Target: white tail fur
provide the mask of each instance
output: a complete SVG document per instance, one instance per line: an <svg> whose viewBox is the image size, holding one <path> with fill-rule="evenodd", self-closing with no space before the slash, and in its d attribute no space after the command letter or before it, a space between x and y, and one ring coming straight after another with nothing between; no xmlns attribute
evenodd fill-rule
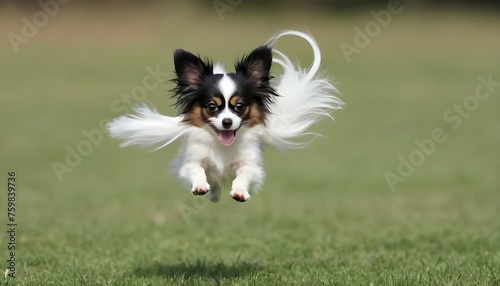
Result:
<svg viewBox="0 0 500 286"><path fill-rule="evenodd" d="M338 94L337 90L323 74L318 74L321 60L321 52L315 40L308 34L296 31L284 31L271 38L268 42L269 45L274 45L277 40L283 36L288 35L294 35L304 39L311 45L313 51L314 59L313 63L309 69L303 69L299 66L295 66L286 55L277 50L273 49L275 53L274 62L283 67L283 75L278 78L278 82L276 90L280 96L276 98L276 102L270 106L271 113L266 123L267 134L266 138L268 143L281 150L303 148L309 143L300 141L301 137L312 134L306 131L310 126L319 120L323 116L331 118L330 112L342 108L343 102L333 94Z"/></svg>
<svg viewBox="0 0 500 286"><path fill-rule="evenodd" d="M108 129L111 136L118 139L123 140L121 147L125 147L135 145L142 147L154 147L154 151L159 149L168 145L180 137L189 130L185 125L181 124L182 117L171 117L162 115L153 107L143 104L134 109L135 114L125 116L121 116L108 123Z"/></svg>

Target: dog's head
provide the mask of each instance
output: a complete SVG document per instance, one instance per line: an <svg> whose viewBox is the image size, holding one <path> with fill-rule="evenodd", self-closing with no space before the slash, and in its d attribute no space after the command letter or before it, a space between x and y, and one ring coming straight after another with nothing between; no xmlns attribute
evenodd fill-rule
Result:
<svg viewBox="0 0 500 286"><path fill-rule="evenodd" d="M177 84L174 89L177 106L185 117L185 122L200 127L208 125L213 129L221 144L228 146L234 142L237 131L244 125L252 127L258 124L263 124L269 111L268 105L274 101L275 91L269 84L272 59L272 51L270 46L260 46L235 64L235 73L223 73L219 67L214 70L212 62L208 60L204 60L187 51L178 49L174 53L174 62L177 78L173 80Z"/></svg>

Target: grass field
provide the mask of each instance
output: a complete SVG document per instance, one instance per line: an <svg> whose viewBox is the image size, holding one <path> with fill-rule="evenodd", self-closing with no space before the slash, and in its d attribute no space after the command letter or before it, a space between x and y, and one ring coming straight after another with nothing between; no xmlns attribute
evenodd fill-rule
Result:
<svg viewBox="0 0 500 286"><path fill-rule="evenodd" d="M489 99L477 99L476 88L482 84L478 77L500 82L500 19L497 14L485 12L425 12L406 7L348 62L339 47L342 42L353 44L356 25L362 29L372 18L369 10L347 15L314 11L258 12L241 5L220 19L214 10L191 10L187 7L88 10L68 4L15 53L5 37L9 32L21 33L23 15L30 18L34 11L0 9L0 34L5 38L0 47L1 125L1 222L2 269L8 266L7 201L7 171L16 170L16 278L0 278L1 284L22 285L500 285L500 86L492 86ZM324 135L305 149L284 154L268 148L264 151L267 175L263 189L244 205L231 200L227 190L217 205L194 197L166 170L179 144L152 153L133 148L118 149L118 142L99 131L99 122L122 114L125 105L120 98L142 85L148 68L165 71L156 87L147 91L147 99L164 113L174 114L165 83L172 75L172 50L181 47L232 65L235 58L261 44L277 30L307 28L316 37L324 54L324 67L339 86L346 108L334 114L337 121L323 121L313 128ZM438 127L446 138L419 161L414 171L391 188L383 175L388 171L397 175L401 156L406 160L420 152L415 140L428 142ZM281 42L280 49L307 66L312 57L306 45L292 39ZM80 148L86 154L67 163L68 151ZM58 177L53 169L54 161L68 167ZM462 114L452 110L465 101L471 108ZM94 136L95 145L84 134L88 131Z"/></svg>

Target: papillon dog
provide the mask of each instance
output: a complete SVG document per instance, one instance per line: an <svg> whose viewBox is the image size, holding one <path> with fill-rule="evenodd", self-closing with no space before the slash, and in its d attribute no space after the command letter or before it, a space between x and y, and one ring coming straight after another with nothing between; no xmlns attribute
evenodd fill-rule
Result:
<svg viewBox="0 0 500 286"><path fill-rule="evenodd" d="M201 58L187 51L179 49L174 52L174 61L176 78L172 81L177 85L172 91L180 114L174 117L162 115L154 108L143 104L135 109L135 114L118 117L108 124L110 135L115 138L123 140L122 147L134 145L145 147L153 147L157 150L168 145L177 139L182 140L180 153L173 163L173 172L189 184L194 195L206 195L214 202L219 200L222 186L231 184L230 196L236 201L245 202L249 200L251 191L257 191L262 184L265 175L262 156L263 145L268 144L280 150L305 147L309 141L304 142L304 136L312 134L306 130L322 117L331 117L330 113L342 107L343 103L337 96L337 90L323 73L319 73L321 54L316 41L308 34L296 31L282 31L270 39L266 44L255 49L236 63L234 72L226 72L223 66ZM310 68L305 69L293 64L287 56L274 48L276 41L286 35L294 35L306 40L312 48L314 59ZM282 67L283 73L275 78L270 73L272 62Z"/></svg>

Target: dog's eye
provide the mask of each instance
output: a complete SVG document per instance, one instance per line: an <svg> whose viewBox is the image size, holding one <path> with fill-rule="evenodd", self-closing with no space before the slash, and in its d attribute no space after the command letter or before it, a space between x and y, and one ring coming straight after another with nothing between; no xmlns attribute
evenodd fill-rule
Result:
<svg viewBox="0 0 500 286"><path fill-rule="evenodd" d="M244 111L246 106L244 106L246 105L240 102L238 102L235 106L235 108L234 106L235 111L240 112Z"/></svg>
<svg viewBox="0 0 500 286"><path fill-rule="evenodd" d="M207 111L210 113L214 113L218 111L218 108L216 104L214 103L209 103L206 107Z"/></svg>

